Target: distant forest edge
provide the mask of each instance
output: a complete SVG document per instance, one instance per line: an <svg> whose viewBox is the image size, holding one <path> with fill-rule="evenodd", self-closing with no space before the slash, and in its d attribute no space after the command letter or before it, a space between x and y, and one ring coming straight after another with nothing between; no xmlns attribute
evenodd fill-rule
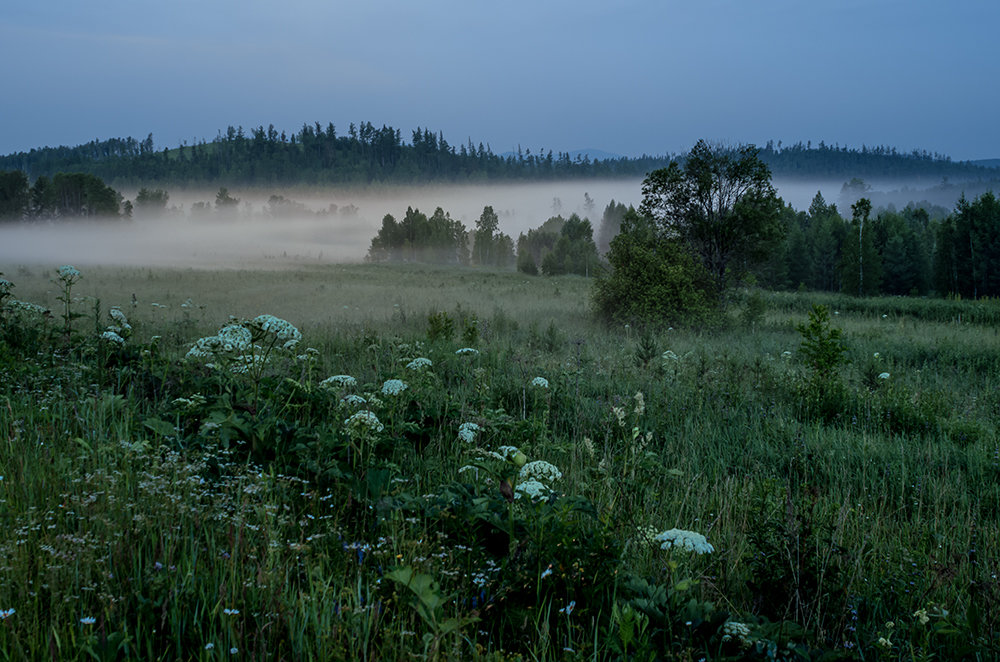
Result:
<svg viewBox="0 0 1000 662"><path fill-rule="evenodd" d="M332 122L324 128L318 122L291 133L261 126L250 130L231 126L211 140L156 150L151 133L143 141L131 137L96 140L74 147L47 147L0 156L0 171L21 171L32 179L68 172L88 173L119 187L153 183L186 186L221 184L230 186L415 184L434 182L526 181L583 178L640 177L682 156L670 155L593 159L577 154L518 148L517 152L498 155L482 143L450 144L442 134L419 128L412 131L410 143L403 140L401 131L387 126L377 128L369 122L350 125L346 135L339 135ZM985 163L955 162L945 155L917 150L906 154L888 146L852 148L822 142L790 145L769 141L758 154L777 178L811 178L887 180L918 180L928 184L945 179L994 181L1000 178L1000 170Z"/></svg>

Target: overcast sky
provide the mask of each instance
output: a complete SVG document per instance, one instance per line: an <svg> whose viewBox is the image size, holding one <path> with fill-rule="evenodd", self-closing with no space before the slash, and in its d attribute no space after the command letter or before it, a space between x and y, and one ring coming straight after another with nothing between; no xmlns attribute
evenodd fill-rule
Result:
<svg viewBox="0 0 1000 662"><path fill-rule="evenodd" d="M944 2L927 0L603 0L445 0L403 1L264 0L50 0L5 2L0 9L0 153L121 136L153 137L158 149L212 137L229 125L296 131L306 122L334 123L342 134L352 121L399 127L406 141L417 126L443 132L451 144L483 141L498 153L521 147L559 151L593 148L629 155L687 151L699 137L729 143L809 140L855 146L880 144L945 153L956 159L1000 158L1000 1L986 0Z"/></svg>

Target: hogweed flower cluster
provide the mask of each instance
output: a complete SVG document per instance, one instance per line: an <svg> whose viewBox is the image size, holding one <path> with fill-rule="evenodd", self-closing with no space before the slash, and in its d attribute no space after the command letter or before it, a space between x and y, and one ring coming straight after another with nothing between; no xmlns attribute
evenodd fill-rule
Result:
<svg viewBox="0 0 1000 662"><path fill-rule="evenodd" d="M737 640L741 646L750 646L753 642L750 627L744 623L733 621L727 621L721 628L723 642L728 642L732 640Z"/></svg>
<svg viewBox="0 0 1000 662"><path fill-rule="evenodd" d="M456 350L455 354L459 356L477 356L481 353L475 348L466 347Z"/></svg>
<svg viewBox="0 0 1000 662"><path fill-rule="evenodd" d="M250 348L252 341L252 333L242 325L238 324L231 324L221 328L216 337L217 337L222 351L231 352L243 352Z"/></svg>
<svg viewBox="0 0 1000 662"><path fill-rule="evenodd" d="M527 463L523 466L518 474L521 481L538 480L553 482L562 478L562 473L555 465L543 460L538 460Z"/></svg>
<svg viewBox="0 0 1000 662"><path fill-rule="evenodd" d="M549 389L549 384L548 380L543 377L536 377L531 380L530 386L545 389Z"/></svg>
<svg viewBox="0 0 1000 662"><path fill-rule="evenodd" d="M520 482L514 487L515 494L515 498L519 498L523 495L533 499L546 497L552 491L549 487L537 480L532 479L526 481Z"/></svg>
<svg viewBox="0 0 1000 662"><path fill-rule="evenodd" d="M355 437L363 436L372 433L378 433L383 431L384 426L373 412L369 410L364 410L356 413L344 421L344 424L350 434Z"/></svg>
<svg viewBox="0 0 1000 662"><path fill-rule="evenodd" d="M353 376L347 375L335 375L322 380L319 385L322 387L335 388L352 388L357 386L357 380Z"/></svg>
<svg viewBox="0 0 1000 662"><path fill-rule="evenodd" d="M66 285L70 286L79 281L82 277L81 272L71 265L63 265L57 270L58 279Z"/></svg>
<svg viewBox="0 0 1000 662"><path fill-rule="evenodd" d="M111 343L116 345L123 346L125 342L124 338L114 331L109 329L103 332L100 337L103 340Z"/></svg>
<svg viewBox="0 0 1000 662"><path fill-rule="evenodd" d="M348 405L358 407L367 404L367 402L365 398L359 395L353 394L348 394L341 399L341 401Z"/></svg>
<svg viewBox="0 0 1000 662"><path fill-rule="evenodd" d="M470 444L474 442L477 434L481 431L481 427L477 424L473 422L465 422L460 425L458 433L459 440Z"/></svg>
<svg viewBox="0 0 1000 662"><path fill-rule="evenodd" d="M400 379L390 379L385 381L381 389L381 393L384 395L393 396L398 395L407 389L408 385Z"/></svg>
<svg viewBox="0 0 1000 662"><path fill-rule="evenodd" d="M429 369L433 367L433 364L431 360L423 357L418 357L409 362L406 367L407 369L415 371L421 371Z"/></svg>
<svg viewBox="0 0 1000 662"><path fill-rule="evenodd" d="M99 337L103 340L122 347L125 343L125 339L131 335L132 327L124 313L118 307L114 307L109 310L109 316L112 322Z"/></svg>
<svg viewBox="0 0 1000 662"><path fill-rule="evenodd" d="M711 553L715 551L713 546L709 543L704 535L696 532L678 529L674 528L660 533L654 537L653 542L660 543L660 548L666 550L674 548L678 548L698 554L702 554Z"/></svg>
<svg viewBox="0 0 1000 662"><path fill-rule="evenodd" d="M264 332L274 334L277 340L285 342L287 348L288 343L292 342L297 344L302 338L301 334L297 328L287 321L269 314L262 314L253 319L251 324L259 328Z"/></svg>

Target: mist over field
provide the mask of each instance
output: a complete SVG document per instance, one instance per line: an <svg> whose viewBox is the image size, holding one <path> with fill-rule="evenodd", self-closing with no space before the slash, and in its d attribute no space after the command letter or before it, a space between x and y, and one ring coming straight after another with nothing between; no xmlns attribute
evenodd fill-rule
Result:
<svg viewBox="0 0 1000 662"><path fill-rule="evenodd" d="M170 190L168 209L161 217L144 216L138 209L132 221L95 222L78 220L46 224L8 224L0 227L0 264L45 264L66 263L209 267L278 265L289 262L362 262L385 214L391 214L399 221L409 205L429 215L439 206L472 231L484 206L491 205L500 218L500 230L516 239L519 234L540 225L551 216L576 214L590 219L596 235L604 208L612 201L638 206L641 199L641 178L492 185L393 187L376 191L299 189L233 189L228 193L241 201L233 218L223 218L212 209L217 190ZM779 195L796 209L806 210L818 190L829 203L837 203L843 181L775 180ZM302 204L304 213L275 216L267 203L272 195L282 195L288 202ZM922 199L920 190L914 188L910 197L916 201ZM122 190L126 198L134 199L136 191ZM585 194L593 201L588 209ZM199 212L198 202L206 206Z"/></svg>

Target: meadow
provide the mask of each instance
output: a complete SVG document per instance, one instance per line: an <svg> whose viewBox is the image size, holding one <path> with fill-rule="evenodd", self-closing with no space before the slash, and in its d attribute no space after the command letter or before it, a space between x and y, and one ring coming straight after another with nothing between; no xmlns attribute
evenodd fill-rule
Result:
<svg viewBox="0 0 1000 662"><path fill-rule="evenodd" d="M995 430L1000 408L1000 302L842 296L743 290L710 328L640 328L602 326L589 311L590 280L580 277L533 278L510 272L407 265L320 265L274 261L244 269L86 267L78 274L54 265L7 268L0 286L0 660L120 659L845 660L997 659L999 652L1000 447Z"/></svg>

